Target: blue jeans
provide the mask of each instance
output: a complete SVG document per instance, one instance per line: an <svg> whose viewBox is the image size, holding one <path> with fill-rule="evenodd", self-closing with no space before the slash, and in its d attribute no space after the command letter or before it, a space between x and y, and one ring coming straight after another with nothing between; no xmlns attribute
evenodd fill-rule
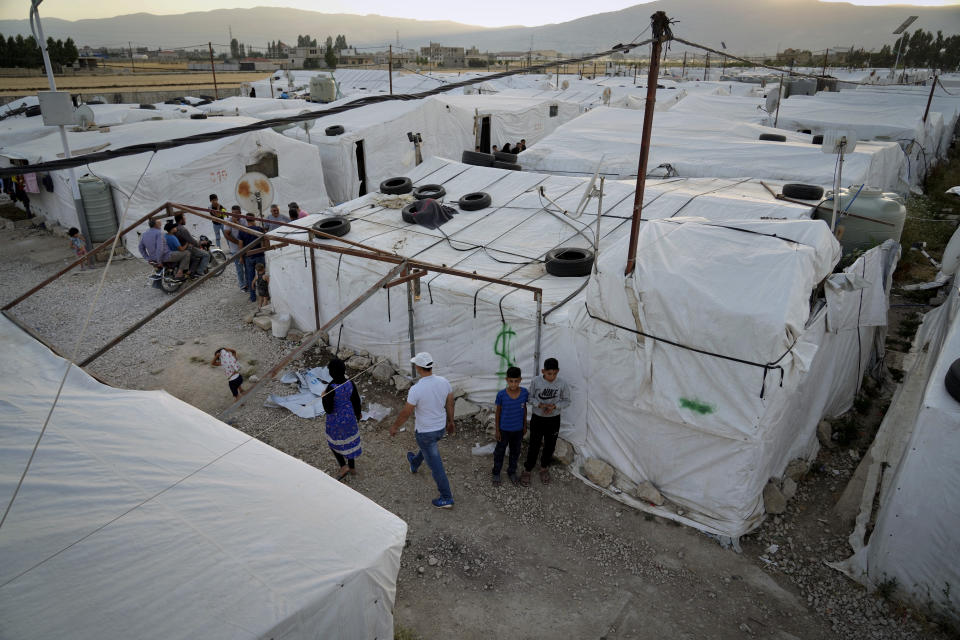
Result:
<svg viewBox="0 0 960 640"><path fill-rule="evenodd" d="M509 454L507 471L508 475L512 475L516 473L522 444L523 431L520 429L513 431L505 431L501 429L501 439L497 442L494 453L494 465L492 471L492 475L499 476L501 471L504 460L504 455L509 445Z"/></svg>
<svg viewBox="0 0 960 640"><path fill-rule="evenodd" d="M215 243L217 247L221 247L221 236L224 224L213 223L213 226L215 238Z"/></svg>
<svg viewBox="0 0 960 640"><path fill-rule="evenodd" d="M235 268L238 281L238 286L242 287L246 286L245 266L244 261L242 257L234 261Z"/></svg>
<svg viewBox="0 0 960 640"><path fill-rule="evenodd" d="M260 254L250 257L244 257L245 269L245 282L249 292L249 299L252 303L256 301L256 293L252 284L256 274L255 267L257 263L265 263L264 255Z"/></svg>
<svg viewBox="0 0 960 640"><path fill-rule="evenodd" d="M415 438L420 449L411 464L417 469L424 460L431 471L440 493L440 497L446 499L453 499L448 479L439 452L438 443L444 436L445 430L441 429L430 432L415 432Z"/></svg>

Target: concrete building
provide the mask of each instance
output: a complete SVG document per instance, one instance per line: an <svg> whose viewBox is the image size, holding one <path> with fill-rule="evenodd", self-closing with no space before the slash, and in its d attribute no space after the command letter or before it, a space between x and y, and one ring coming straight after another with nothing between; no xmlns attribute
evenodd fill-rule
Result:
<svg viewBox="0 0 960 640"><path fill-rule="evenodd" d="M428 47L420 47L421 56L427 59L429 63L437 66L453 68L463 67L466 65L465 56L465 49L462 47L446 47L439 43L431 42Z"/></svg>

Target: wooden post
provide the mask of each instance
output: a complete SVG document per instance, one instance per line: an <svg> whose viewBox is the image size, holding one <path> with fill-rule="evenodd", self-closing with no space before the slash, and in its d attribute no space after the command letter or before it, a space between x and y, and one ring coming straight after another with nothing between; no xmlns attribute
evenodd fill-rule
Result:
<svg viewBox="0 0 960 640"><path fill-rule="evenodd" d="M826 49L824 58L822 75L825 77L826 75L826 70L828 62L829 49L830 48Z"/></svg>
<svg viewBox="0 0 960 640"><path fill-rule="evenodd" d="M643 197L652 130L652 123L656 101L657 82L662 44L672 38L669 19L663 11L658 11L651 18L652 31L654 36L652 44L651 61L648 77L647 95L645 105L641 149L638 165L637 180L625 275L631 275L635 267L639 227L642 213Z"/></svg>
<svg viewBox="0 0 960 640"><path fill-rule="evenodd" d="M413 297L413 281L409 280L406 283L407 295L409 348L411 359L416 356L415 327L414 320ZM411 372L414 379L416 379L416 367L411 363Z"/></svg>
<svg viewBox="0 0 960 640"><path fill-rule="evenodd" d="M682 73L681 78L685 78L686 69L687 61L687 53L685 50L684 54L682 66Z"/></svg>
<svg viewBox="0 0 960 640"><path fill-rule="evenodd" d="M208 42L210 60L214 86L215 99L219 100L217 85L215 70L213 51L211 42ZM271 84L271 90L272 88L272 82Z"/></svg>
<svg viewBox="0 0 960 640"><path fill-rule="evenodd" d="M938 81L938 77L935 73L932 84L930 94L929 94L923 118L923 122L926 123L935 89Z"/></svg>
<svg viewBox="0 0 960 640"><path fill-rule="evenodd" d="M705 59L704 81L707 81L709 78L709 64L710 58L709 53L707 53Z"/></svg>
<svg viewBox="0 0 960 640"><path fill-rule="evenodd" d="M388 61L389 83L389 94L393 96L392 77L392 45L389 45L388 54L389 56Z"/></svg>
<svg viewBox="0 0 960 640"><path fill-rule="evenodd" d="M310 259L312 286L315 321L315 330L318 330L320 326L319 305L318 298L318 286L316 268L315 248L311 247L310 250ZM309 241L314 242L314 235L312 231L308 235Z"/></svg>

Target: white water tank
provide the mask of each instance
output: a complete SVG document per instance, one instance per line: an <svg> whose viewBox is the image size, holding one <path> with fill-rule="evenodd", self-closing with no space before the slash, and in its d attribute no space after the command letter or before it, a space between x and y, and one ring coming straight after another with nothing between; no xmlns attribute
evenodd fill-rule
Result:
<svg viewBox="0 0 960 640"><path fill-rule="evenodd" d="M315 102L326 103L333 102L336 98L336 83L332 76L322 75L317 75L310 78L310 101Z"/></svg>
<svg viewBox="0 0 960 640"><path fill-rule="evenodd" d="M858 250L868 250L890 238L899 243L906 215L906 209L901 198L895 194L886 193L881 190L859 185L852 185L841 190L837 224L837 228L844 227L840 241L845 254ZM831 198L822 204L815 214L815 218L826 220L829 224L832 214L833 202Z"/></svg>

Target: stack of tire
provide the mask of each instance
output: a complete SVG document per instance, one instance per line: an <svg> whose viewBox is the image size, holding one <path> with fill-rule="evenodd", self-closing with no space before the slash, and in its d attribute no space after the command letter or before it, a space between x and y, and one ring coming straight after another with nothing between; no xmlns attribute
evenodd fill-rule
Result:
<svg viewBox="0 0 960 640"><path fill-rule="evenodd" d="M521 170L521 166L518 162L518 155L511 153L506 153L498 151L491 153L485 153L466 150L462 152L461 162L465 164L477 166L491 167L517 171Z"/></svg>
<svg viewBox="0 0 960 640"><path fill-rule="evenodd" d="M425 184L414 188L411 178L403 177L393 177L382 182L379 189L381 193L389 195L400 195L411 193L415 200L404 207L401 213L403 220L411 224L415 222L414 216L419 211L423 201L427 199L442 199L446 194L445 188L438 184ZM489 207L492 203L491 195L484 192L475 192L466 194L458 200L458 208L462 211L474 211Z"/></svg>

